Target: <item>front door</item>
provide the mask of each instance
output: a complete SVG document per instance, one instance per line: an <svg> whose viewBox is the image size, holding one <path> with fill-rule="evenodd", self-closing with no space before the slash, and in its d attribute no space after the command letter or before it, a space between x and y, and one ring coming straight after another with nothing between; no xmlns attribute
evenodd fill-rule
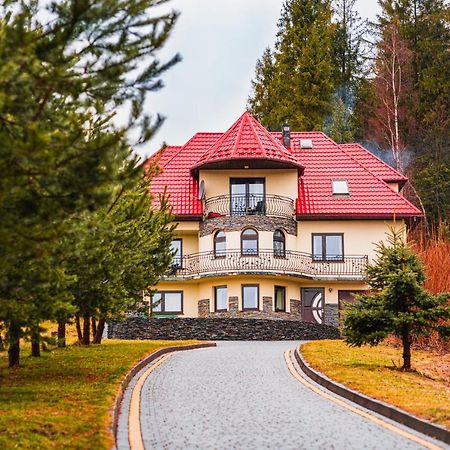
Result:
<svg viewBox="0 0 450 450"><path fill-rule="evenodd" d="M301 291L302 320L308 322L317 323L322 324L324 317L324 310L325 296L323 288L302 288Z"/></svg>

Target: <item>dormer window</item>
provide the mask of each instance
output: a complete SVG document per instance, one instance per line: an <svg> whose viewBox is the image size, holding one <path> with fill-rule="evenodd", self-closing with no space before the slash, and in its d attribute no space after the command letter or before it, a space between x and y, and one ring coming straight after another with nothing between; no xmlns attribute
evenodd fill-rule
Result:
<svg viewBox="0 0 450 450"><path fill-rule="evenodd" d="M333 195L349 195L348 181L346 180L332 180L332 187Z"/></svg>

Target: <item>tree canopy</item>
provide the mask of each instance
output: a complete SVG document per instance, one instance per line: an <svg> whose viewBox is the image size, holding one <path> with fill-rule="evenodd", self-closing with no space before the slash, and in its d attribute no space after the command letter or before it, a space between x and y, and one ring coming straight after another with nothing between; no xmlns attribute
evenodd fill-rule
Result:
<svg viewBox="0 0 450 450"><path fill-rule="evenodd" d="M360 346L364 344L377 345L389 335L393 334L401 339L403 347L403 369L411 369L411 344L414 337L435 330L442 336L450 337L450 306L448 302L450 298L450 293L443 293L439 295L433 295L424 289L425 273L420 259L403 240L404 229L397 230L392 229L388 237L387 243L381 241L377 247L377 260L367 268L367 280L372 293L355 295L357 303L347 306L344 322L344 333L346 341L351 345Z"/></svg>
<svg viewBox="0 0 450 450"><path fill-rule="evenodd" d="M73 297L68 288L76 279L66 267L67 254L62 255L61 244L72 232L74 223L92 222L92 216L110 208L119 189L132 190L142 181L142 169L132 151L131 144L147 142L164 120L159 115L153 118L144 112L144 103L149 93L162 87L161 75L181 58L177 55L162 64L157 58L157 52L165 44L177 19L177 13L158 13L156 7L167 0L101 0L94 2L71 0L52 2L36 0L4 1L0 7L0 140L0 258L0 319L9 329L10 365L18 364L18 339L28 324L73 312ZM125 111L128 119L123 125L115 117L119 109ZM76 229L86 229L86 224ZM66 253L74 249L66 247Z"/></svg>

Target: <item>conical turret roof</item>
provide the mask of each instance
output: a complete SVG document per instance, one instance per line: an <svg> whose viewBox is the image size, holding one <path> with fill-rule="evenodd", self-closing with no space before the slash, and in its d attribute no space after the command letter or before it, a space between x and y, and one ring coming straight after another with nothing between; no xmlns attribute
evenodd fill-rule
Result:
<svg viewBox="0 0 450 450"><path fill-rule="evenodd" d="M238 168L244 165L254 168L291 168L304 169L292 153L282 145L249 113L245 112L199 159L191 169L191 173L197 173L199 169L230 168Z"/></svg>

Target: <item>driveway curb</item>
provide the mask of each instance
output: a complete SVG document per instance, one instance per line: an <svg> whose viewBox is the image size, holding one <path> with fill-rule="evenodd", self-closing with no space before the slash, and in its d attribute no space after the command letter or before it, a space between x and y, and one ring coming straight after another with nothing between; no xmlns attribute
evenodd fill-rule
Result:
<svg viewBox="0 0 450 450"><path fill-rule="evenodd" d="M180 351L197 349L201 348L216 347L216 342L206 342L203 343L180 346L164 347L147 356L133 367L127 374L121 383L119 390L114 402L114 405L111 412L112 420L112 427L111 431L114 437L114 441L116 446L119 413L120 415L121 406L124 394L130 382L137 373L147 365L165 354Z"/></svg>
<svg viewBox="0 0 450 450"><path fill-rule="evenodd" d="M418 418L395 407L370 397L348 388L341 384L334 381L312 368L304 359L298 349L295 349L294 355L301 369L305 375L320 385L340 396L355 403L401 424L405 425L414 430L432 437L444 442L450 445L450 432L442 427Z"/></svg>

